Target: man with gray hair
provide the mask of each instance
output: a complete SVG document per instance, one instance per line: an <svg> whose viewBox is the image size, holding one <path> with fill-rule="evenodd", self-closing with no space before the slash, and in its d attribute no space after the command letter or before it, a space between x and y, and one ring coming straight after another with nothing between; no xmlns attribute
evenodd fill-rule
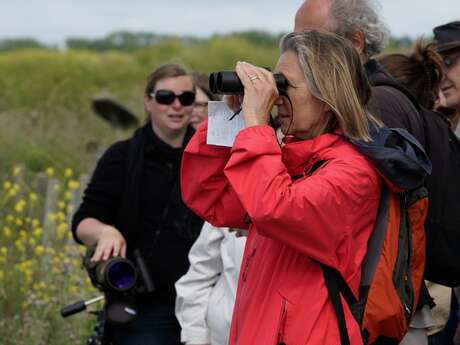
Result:
<svg viewBox="0 0 460 345"><path fill-rule="evenodd" d="M419 110L419 106L416 101L400 88L398 82L377 63L372 57L382 52L387 42L388 31L378 12L378 4L371 0L305 0L296 13L294 31L300 31L307 29L321 29L333 32L350 40L359 54L368 76L372 89L372 96L368 106L371 112L382 120L387 127L398 128L403 128L410 132L421 144L425 145L424 123ZM431 301L425 285L423 285L417 312L411 324L409 332L400 344L407 345L423 345L428 344L426 329L434 324L428 306Z"/></svg>
<svg viewBox="0 0 460 345"><path fill-rule="evenodd" d="M322 29L333 32L350 40L360 55L367 72L370 82L373 87L373 94L369 106L370 110L377 116L389 127L404 128L414 135L421 144L425 144L423 125L422 119L416 107L407 96L395 88L387 85L395 81L372 57L382 52L386 45L388 36L388 29L377 13L377 2L369 0L306 0L297 11L295 19L295 31L300 31L304 29Z"/></svg>

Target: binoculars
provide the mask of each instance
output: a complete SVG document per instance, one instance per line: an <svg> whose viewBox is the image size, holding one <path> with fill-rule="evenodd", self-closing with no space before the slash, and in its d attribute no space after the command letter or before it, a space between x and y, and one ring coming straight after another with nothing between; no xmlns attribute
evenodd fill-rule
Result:
<svg viewBox="0 0 460 345"><path fill-rule="evenodd" d="M244 94L244 87L235 71L218 71L210 74L209 79L209 88L212 93L217 94ZM277 88L280 93L285 91L287 87L287 81L283 74L279 73L275 73L274 76Z"/></svg>

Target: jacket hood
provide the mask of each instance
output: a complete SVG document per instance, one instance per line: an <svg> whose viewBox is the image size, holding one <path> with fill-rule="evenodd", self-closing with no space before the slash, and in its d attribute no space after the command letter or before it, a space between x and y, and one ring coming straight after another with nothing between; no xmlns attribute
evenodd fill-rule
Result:
<svg viewBox="0 0 460 345"><path fill-rule="evenodd" d="M375 129L370 130L372 141L367 142L349 139L357 149L361 153L371 160L390 188L398 190L408 190L416 188L423 185L426 177L431 174L432 165L421 144L410 134L406 130L398 128L385 128Z"/></svg>

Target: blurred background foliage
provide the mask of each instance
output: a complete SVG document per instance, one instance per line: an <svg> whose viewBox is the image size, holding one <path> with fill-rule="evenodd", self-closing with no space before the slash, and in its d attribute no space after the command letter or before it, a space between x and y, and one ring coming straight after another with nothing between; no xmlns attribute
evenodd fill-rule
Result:
<svg viewBox="0 0 460 345"><path fill-rule="evenodd" d="M278 57L278 43L280 36L258 31L246 31L202 39L191 37L179 37L146 33L116 32L100 39L70 38L65 42L65 47L48 46L31 38L0 41L0 160L5 168L20 162L33 171L40 171L51 165L57 167L71 166L77 171L86 171L94 160L94 156L113 141L130 134L117 132L93 113L90 102L93 97L104 95L117 100L143 120L143 99L142 93L146 75L160 64L173 61L183 63L193 70L206 73L216 70L233 68L236 61L245 60L259 65L273 67ZM409 38L390 40L389 50L405 50L413 43Z"/></svg>

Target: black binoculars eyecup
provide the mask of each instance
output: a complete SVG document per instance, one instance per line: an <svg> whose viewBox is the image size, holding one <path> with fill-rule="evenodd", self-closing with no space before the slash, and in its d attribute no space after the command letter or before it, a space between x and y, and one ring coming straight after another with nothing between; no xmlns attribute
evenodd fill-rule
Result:
<svg viewBox="0 0 460 345"><path fill-rule="evenodd" d="M211 73L209 77L209 88L212 93L217 94L244 94L244 87L236 72L234 71L220 71ZM283 74L279 73L275 73L274 76L277 87L279 91L284 91L287 87L287 81Z"/></svg>

